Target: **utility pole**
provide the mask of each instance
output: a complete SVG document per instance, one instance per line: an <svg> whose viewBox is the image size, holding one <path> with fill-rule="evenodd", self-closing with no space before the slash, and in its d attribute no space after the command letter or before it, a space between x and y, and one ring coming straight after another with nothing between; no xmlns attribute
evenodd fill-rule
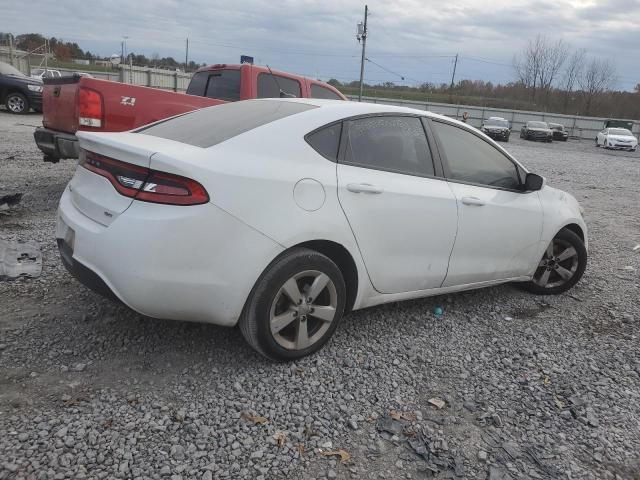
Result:
<svg viewBox="0 0 640 480"><path fill-rule="evenodd" d="M451 82L450 87L450 101L451 101L454 84L456 69L457 68L458 54L456 54L455 58L454 65Z"/></svg>
<svg viewBox="0 0 640 480"><path fill-rule="evenodd" d="M187 72L188 60L189 44L189 40L187 36L186 40L186 44L185 61L185 68L184 70L185 74Z"/></svg>
<svg viewBox="0 0 640 480"><path fill-rule="evenodd" d="M364 67L365 59L366 41L368 32L367 28L368 6L369 5L365 5L364 22L359 24L358 25L357 37L358 41L362 40L362 51L360 73L359 93L358 100L360 103L362 100L363 87Z"/></svg>
<svg viewBox="0 0 640 480"><path fill-rule="evenodd" d="M8 34L9 43L10 59L11 65L14 66L14 58L13 39L13 34L9 33L11 34Z"/></svg>

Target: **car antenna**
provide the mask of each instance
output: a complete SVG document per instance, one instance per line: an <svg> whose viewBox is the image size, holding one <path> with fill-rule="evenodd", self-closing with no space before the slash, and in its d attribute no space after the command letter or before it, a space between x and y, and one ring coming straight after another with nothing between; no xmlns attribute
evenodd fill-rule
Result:
<svg viewBox="0 0 640 480"><path fill-rule="evenodd" d="M279 91L280 98L284 97L293 98L297 98L296 96L283 90L280 86L280 85L276 77L273 73L269 65L267 64L266 66L271 76L274 80L276 84Z"/></svg>

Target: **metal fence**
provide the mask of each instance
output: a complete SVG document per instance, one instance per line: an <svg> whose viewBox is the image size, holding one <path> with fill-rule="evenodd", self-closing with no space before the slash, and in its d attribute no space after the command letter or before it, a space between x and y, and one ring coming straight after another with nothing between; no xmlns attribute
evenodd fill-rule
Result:
<svg viewBox="0 0 640 480"><path fill-rule="evenodd" d="M604 128L606 118L566 115L550 113L462 105L428 102L419 102L406 100L369 97L363 97L363 101L380 104L401 106L428 111L461 120L464 112L469 114L467 123L476 127L480 127L485 119L493 116L504 118L509 121L514 132L519 132L520 128L528 121L541 121L563 124L572 138L595 139L597 133ZM625 120L633 123L632 132L636 137L640 136L640 120ZM347 96L352 100L356 100L358 96Z"/></svg>
<svg viewBox="0 0 640 480"><path fill-rule="evenodd" d="M86 66L80 64L75 68L50 67L50 69L59 71L70 75L77 72L87 72L96 78L143 86L178 91L186 91L192 74L162 69L125 65L121 64L113 71L98 72L89 70L85 70ZM42 56L14 49L12 51L7 47L0 47L0 61L11 64L25 74L30 75L31 69L41 67Z"/></svg>

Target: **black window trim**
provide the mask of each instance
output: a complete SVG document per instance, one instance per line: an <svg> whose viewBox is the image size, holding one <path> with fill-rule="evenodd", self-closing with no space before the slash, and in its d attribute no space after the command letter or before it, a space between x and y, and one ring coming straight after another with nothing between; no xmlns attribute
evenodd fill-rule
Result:
<svg viewBox="0 0 640 480"><path fill-rule="evenodd" d="M338 159L341 151L343 142L345 127L343 119L341 119L321 126L313 130L308 133L303 137L306 143L318 154L324 158L334 163L338 163ZM316 133L326 128L332 127L337 124L341 124L341 128L339 141L337 158L330 158L329 156L325 155L314 148L310 141L310 137L311 137Z"/></svg>
<svg viewBox="0 0 640 480"><path fill-rule="evenodd" d="M445 180L441 167L439 169L439 156L436 160L438 154L433 144L430 140L432 139L422 120L426 117L424 115L401 112L375 112L377 113L362 114L349 117L342 119L343 123L338 158L338 163L364 169L383 171L396 174L416 177L421 178L427 178L441 180ZM374 117L407 117L416 118L421 122L423 130L429 148L434 169L434 175L426 175L415 173L409 173L381 167L374 167L352 164L346 161L346 148L348 141L349 126L352 121Z"/></svg>
<svg viewBox="0 0 640 480"><path fill-rule="evenodd" d="M450 182L481 187L494 190L499 190L523 194L532 193L531 191L523 189L524 183L523 179L521 175L521 170L525 175L529 173L527 169L505 152L497 148L478 133L472 130L440 118L436 119L426 117L429 128L432 131L444 169L444 177ZM451 173L441 141L438 137L436 132L432 125L432 122L445 124L454 127L458 128L471 134L488 144L510 161L515 167L518 178L521 188L517 189L512 189L504 187L487 185L482 183L466 181L452 178Z"/></svg>

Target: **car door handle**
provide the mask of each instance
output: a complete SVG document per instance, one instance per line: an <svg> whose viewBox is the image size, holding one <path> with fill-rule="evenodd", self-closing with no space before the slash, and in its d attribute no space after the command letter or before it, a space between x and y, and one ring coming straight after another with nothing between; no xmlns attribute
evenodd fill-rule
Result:
<svg viewBox="0 0 640 480"><path fill-rule="evenodd" d="M479 198L470 196L465 196L467 197L462 197L462 203L466 205L480 206L484 206L485 202Z"/></svg>
<svg viewBox="0 0 640 480"><path fill-rule="evenodd" d="M384 188L383 187L366 183L362 183L358 184L351 183L346 185L347 190L354 193L363 193L376 194L380 194L384 192Z"/></svg>

